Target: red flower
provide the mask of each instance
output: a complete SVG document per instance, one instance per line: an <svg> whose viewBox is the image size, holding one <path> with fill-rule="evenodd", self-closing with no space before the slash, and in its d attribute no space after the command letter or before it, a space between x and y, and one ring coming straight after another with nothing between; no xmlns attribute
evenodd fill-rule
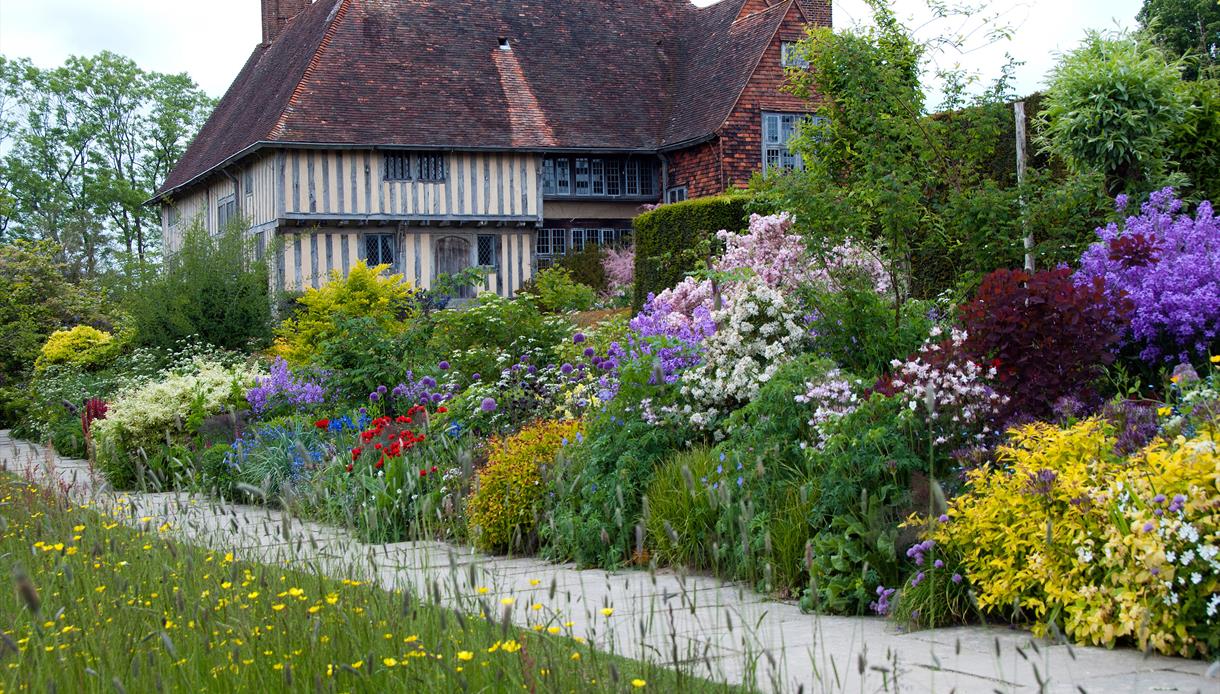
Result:
<svg viewBox="0 0 1220 694"><path fill-rule="evenodd" d="M427 473L428 474L426 469L422 469L419 471L419 475L421 478L426 477Z"/></svg>
<svg viewBox="0 0 1220 694"><path fill-rule="evenodd" d="M330 423L328 419L322 419L315 422L314 424L318 429L322 429L324 430L328 428Z"/></svg>
<svg viewBox="0 0 1220 694"><path fill-rule="evenodd" d="M430 472L432 473L436 473L438 469L436 466L432 466Z"/></svg>
<svg viewBox="0 0 1220 694"><path fill-rule="evenodd" d="M375 465L375 469L383 469L385 460L383 456Z"/></svg>
<svg viewBox="0 0 1220 694"><path fill-rule="evenodd" d="M349 464L346 466L346 470L349 474L350 473L352 472L354 468L353 464Z"/></svg>
<svg viewBox="0 0 1220 694"><path fill-rule="evenodd" d="M362 447L357 447L351 450L351 456L353 461L359 458L359 457L363 451Z"/></svg>
<svg viewBox="0 0 1220 694"><path fill-rule="evenodd" d="M447 408L443 406L441 406L436 409L437 413L439 413L443 414L448 412Z"/></svg>
<svg viewBox="0 0 1220 694"><path fill-rule="evenodd" d="M411 421L408 417L399 415L396 419L397 423L402 424L408 423Z"/></svg>

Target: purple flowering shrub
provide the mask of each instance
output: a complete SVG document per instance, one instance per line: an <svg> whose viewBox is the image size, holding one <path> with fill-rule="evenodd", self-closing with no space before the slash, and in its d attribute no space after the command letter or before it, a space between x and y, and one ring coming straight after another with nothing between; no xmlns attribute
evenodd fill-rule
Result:
<svg viewBox="0 0 1220 694"><path fill-rule="evenodd" d="M1140 359L1150 365L1175 360L1194 360L1220 350L1220 230L1210 202L1200 203L1193 216L1182 214L1183 202L1176 197L1172 188L1166 188L1150 195L1137 214L1127 217L1121 225L1113 223L1097 230L1099 240L1084 252L1076 279L1079 285L1088 285L1100 278L1111 297L1125 296L1133 306L1130 322L1123 340L1137 350ZM1127 196L1119 196L1115 206L1121 213L1128 205Z"/></svg>
<svg viewBox="0 0 1220 694"><path fill-rule="evenodd" d="M327 398L327 390L318 379L293 373L286 360L278 356L270 366L269 375L256 378L256 385L247 391L246 399L255 415L262 417L274 412L291 411L306 411L317 405L323 404Z"/></svg>

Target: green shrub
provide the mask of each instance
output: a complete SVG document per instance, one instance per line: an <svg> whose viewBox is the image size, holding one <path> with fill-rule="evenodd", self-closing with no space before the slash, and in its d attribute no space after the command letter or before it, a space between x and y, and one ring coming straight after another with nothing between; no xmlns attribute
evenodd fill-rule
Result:
<svg viewBox="0 0 1220 694"><path fill-rule="evenodd" d="M102 297L88 288L69 283L64 276L65 268L56 260L61 254L59 247L48 241L34 243L19 241L15 243L0 245L0 327L0 387L21 383L25 381L47 337L56 329L77 324L104 326L106 322L100 312Z"/></svg>
<svg viewBox="0 0 1220 694"><path fill-rule="evenodd" d="M367 319L381 333L393 335L404 331L408 322L418 315L414 289L399 275L386 275L387 266L369 267L359 260L344 277L337 270L321 288L307 290L298 300L299 308L290 319L285 320L278 329L277 353L295 364L304 364L314 358L320 346L345 332L339 325L351 319Z"/></svg>
<svg viewBox="0 0 1220 694"><path fill-rule="evenodd" d="M811 611L840 614L864 614L876 596L876 587L893 585L901 578L897 549L898 532L895 515L882 500L863 491L855 509L835 516L828 526L817 532L812 542L810 556L811 587L802 597L802 608Z"/></svg>
<svg viewBox="0 0 1220 694"><path fill-rule="evenodd" d="M569 269L563 267L554 267L540 270L533 279L537 288L540 306L545 310L552 312L586 311L592 308L596 297L595 291L592 287L575 282Z"/></svg>
<svg viewBox="0 0 1220 694"><path fill-rule="evenodd" d="M605 251L600 245L589 243L581 251L564 255L558 262L559 266L570 271L573 280L577 283L591 287L598 293L608 292L608 279L603 263Z"/></svg>
<svg viewBox="0 0 1220 694"><path fill-rule="evenodd" d="M841 291L814 294L808 301L817 313L818 319L813 325L815 351L833 360L851 372L875 378L887 369L893 359L901 359L917 350L927 336L932 326L928 311L934 307L931 302L915 300L904 301L896 317L893 301L868 287L848 286Z"/></svg>
<svg viewBox="0 0 1220 694"><path fill-rule="evenodd" d="M579 421L540 421L526 427L510 437L490 440L487 466L479 473L477 486L467 505L469 534L478 547L488 550L529 550L536 546L536 528L545 491L543 470L553 466L556 457L566 445L574 444L582 428Z"/></svg>
<svg viewBox="0 0 1220 694"><path fill-rule="evenodd" d="M36 370L42 370L49 366L69 364L84 368L95 366L104 362L115 356L117 343L111 334L86 325L79 325L67 330L60 330L51 334L41 349L35 364Z"/></svg>
<svg viewBox="0 0 1220 694"><path fill-rule="evenodd" d="M84 459L88 454L80 418L74 414L70 414L54 422L50 432L50 441L58 455L69 458Z"/></svg>
<svg viewBox="0 0 1220 694"><path fill-rule="evenodd" d="M716 197L701 198L663 206L640 215L634 219L635 265L634 310L639 312L650 293L656 294L678 283L701 262L706 260L710 250L708 243L719 230L739 231L745 228L749 199L742 195L725 195Z"/></svg>
<svg viewBox="0 0 1220 694"><path fill-rule="evenodd" d="M434 314L434 324L427 349L428 353L448 360L456 372L466 379L476 373L486 378L499 374L498 359L506 352L513 358L532 350L541 357L534 364L551 363L559 345L572 334L574 327L565 317L543 316L533 298L527 295L509 299L485 292L459 309L441 311Z"/></svg>
<svg viewBox="0 0 1220 694"><path fill-rule="evenodd" d="M216 237L197 225L186 231L181 248L166 260L163 268L149 268L138 273L133 289L124 297L124 306L131 316L137 344L170 349L181 340L195 336L204 342L228 349L245 349L267 345L272 335L268 269L265 261L255 260L251 241L236 224Z"/></svg>
<svg viewBox="0 0 1220 694"><path fill-rule="evenodd" d="M1182 87L1193 104L1186 120L1171 145L1171 149L1180 169L1190 179L1192 198L1211 200L1215 204L1220 204L1220 78L1187 83Z"/></svg>
<svg viewBox="0 0 1220 694"><path fill-rule="evenodd" d="M717 494L706 481L715 471L719 459L709 448L698 448L690 451L676 453L660 464L647 492L649 513L645 521L648 534L648 547L659 565L677 565L695 568L710 568L713 557L712 543L718 505Z"/></svg>

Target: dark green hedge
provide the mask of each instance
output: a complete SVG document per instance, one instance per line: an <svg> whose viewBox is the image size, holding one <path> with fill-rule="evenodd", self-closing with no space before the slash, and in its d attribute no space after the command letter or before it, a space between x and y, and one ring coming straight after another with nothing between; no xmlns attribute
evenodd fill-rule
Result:
<svg viewBox="0 0 1220 694"><path fill-rule="evenodd" d="M678 283L703 260L707 250L702 243L721 229L740 231L746 227L748 197L744 195L727 194L665 205L636 217L634 221L635 275L633 309L639 312L649 293L658 293Z"/></svg>

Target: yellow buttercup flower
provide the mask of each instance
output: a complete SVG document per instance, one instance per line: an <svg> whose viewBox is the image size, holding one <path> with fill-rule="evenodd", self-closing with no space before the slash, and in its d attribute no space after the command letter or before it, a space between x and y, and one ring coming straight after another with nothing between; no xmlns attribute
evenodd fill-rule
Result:
<svg viewBox="0 0 1220 694"><path fill-rule="evenodd" d="M384 667L391 668L397 666L399 662L395 658L391 657L387 657L382 660Z"/></svg>
<svg viewBox="0 0 1220 694"><path fill-rule="evenodd" d="M644 688L647 684L645 680L637 678L631 681L631 683L634 688Z"/></svg>
<svg viewBox="0 0 1220 694"><path fill-rule="evenodd" d="M1220 355L1217 355L1210 357L1210 362L1214 364L1220 364Z"/></svg>
<svg viewBox="0 0 1220 694"><path fill-rule="evenodd" d="M470 651L459 651L457 654L457 658L462 661L471 661L474 657L474 653Z"/></svg>
<svg viewBox="0 0 1220 694"><path fill-rule="evenodd" d="M612 615L614 611L614 609L610 607L606 607L601 610L601 612L604 616L608 617Z"/></svg>

